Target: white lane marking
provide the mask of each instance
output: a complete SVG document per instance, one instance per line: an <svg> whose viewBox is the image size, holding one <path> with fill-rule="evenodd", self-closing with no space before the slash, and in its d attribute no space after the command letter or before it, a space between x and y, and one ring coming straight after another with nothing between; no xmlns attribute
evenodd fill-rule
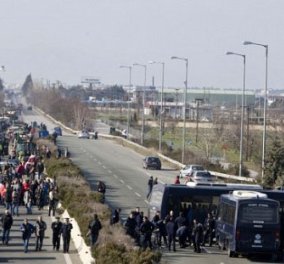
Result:
<svg viewBox="0 0 284 264"><path fill-rule="evenodd" d="M107 171L111 174L112 174L112 171L110 170Z"/></svg>
<svg viewBox="0 0 284 264"><path fill-rule="evenodd" d="M94 161L97 161L96 157L95 159L94 157Z"/></svg>
<svg viewBox="0 0 284 264"><path fill-rule="evenodd" d="M141 196L139 193L135 192L135 193L138 197L142 197Z"/></svg>
<svg viewBox="0 0 284 264"><path fill-rule="evenodd" d="M98 163L99 164L101 165L102 164L99 160Z"/></svg>
<svg viewBox="0 0 284 264"><path fill-rule="evenodd" d="M104 165L101 166L105 169L106 169L106 166Z"/></svg>
<svg viewBox="0 0 284 264"><path fill-rule="evenodd" d="M148 172L145 173L149 176L150 176L152 175Z"/></svg>
<svg viewBox="0 0 284 264"><path fill-rule="evenodd" d="M66 264L72 264L72 262L69 254L65 253L66 254L63 254Z"/></svg>
<svg viewBox="0 0 284 264"><path fill-rule="evenodd" d="M166 183L161 180L158 180L160 183L164 184Z"/></svg>
<svg viewBox="0 0 284 264"><path fill-rule="evenodd" d="M123 184L124 184L124 181L122 180L119 181Z"/></svg>
<svg viewBox="0 0 284 264"><path fill-rule="evenodd" d="M150 203L146 200L143 201L147 204L148 204Z"/></svg>
<svg viewBox="0 0 284 264"><path fill-rule="evenodd" d="M128 185L127 185L127 188L130 190L134 189L130 186Z"/></svg>
<svg viewBox="0 0 284 264"><path fill-rule="evenodd" d="M113 176L117 179L118 177L115 173Z"/></svg>

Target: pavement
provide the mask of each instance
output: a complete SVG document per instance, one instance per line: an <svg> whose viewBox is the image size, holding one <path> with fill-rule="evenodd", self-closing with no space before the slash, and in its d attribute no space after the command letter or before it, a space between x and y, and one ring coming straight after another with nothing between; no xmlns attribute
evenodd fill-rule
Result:
<svg viewBox="0 0 284 264"><path fill-rule="evenodd" d="M1 239L0 248L0 263L25 263L42 264L46 263L50 264L55 263L77 264L82 263L74 246L73 240L71 241L69 254L63 254L62 249L63 245L62 240L60 246L60 251L54 251L52 244L52 235L51 224L55 219L55 217L48 217L48 209L38 210L38 208L34 206L32 209L34 214L30 215L27 215L25 206L21 206L19 212L19 216L13 216L14 221L11 229L10 236L10 240L8 245L2 245ZM22 233L20 230L20 226L25 218L28 218L31 224L35 224L37 219L40 214L47 225L47 229L45 233L45 238L43 242L43 246L42 251L35 251L35 238L34 233L30 241L29 249L28 253L24 253L24 249L22 237ZM4 206L1 206L0 213L4 213L5 209ZM3 236L1 231L0 236Z"/></svg>

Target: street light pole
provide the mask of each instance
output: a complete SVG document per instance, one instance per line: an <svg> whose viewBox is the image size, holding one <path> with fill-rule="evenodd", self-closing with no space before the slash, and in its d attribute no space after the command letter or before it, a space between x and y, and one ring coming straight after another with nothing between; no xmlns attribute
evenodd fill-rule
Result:
<svg viewBox="0 0 284 264"><path fill-rule="evenodd" d="M163 132L162 128L163 118L163 102L164 84L164 79L165 63L163 62L150 61L149 63L152 64L161 64L162 66L162 85L161 90L160 105L161 103L160 112L159 129L159 151L161 154L162 150L162 138Z"/></svg>
<svg viewBox="0 0 284 264"><path fill-rule="evenodd" d="M129 69L129 86L127 96L127 135L126 135L128 140L129 138L130 122L130 100L129 95L132 84L131 85L132 79L132 66L129 66L121 65L120 68L125 68Z"/></svg>
<svg viewBox="0 0 284 264"><path fill-rule="evenodd" d="M266 44L262 44L249 41L244 41L243 44L246 45L253 45L260 46L265 48L265 55L266 59L265 66L265 80L264 103L263 124L263 128L262 147L262 182L263 184L264 177L265 165L266 147L266 130L267 112L267 101L268 97L267 93L268 85L268 45Z"/></svg>
<svg viewBox="0 0 284 264"><path fill-rule="evenodd" d="M226 55L234 55L239 56L243 58L243 84L242 95L242 99L241 118L241 122L240 141L240 153L239 170L239 176L242 176L243 162L243 139L244 121L244 103L245 95L246 77L246 55L233 52L227 52Z"/></svg>
<svg viewBox="0 0 284 264"><path fill-rule="evenodd" d="M144 143L144 138L145 122L145 112L144 114L145 108L145 91L146 87L147 73L147 65L136 63L134 63L133 66L139 66L144 68L144 85L142 97L142 118L141 135L141 145L145 144Z"/></svg>
<svg viewBox="0 0 284 264"><path fill-rule="evenodd" d="M185 83L184 96L184 100L183 117L183 129L182 152L182 163L184 163L185 155L185 143L186 125L186 109L187 95L188 77L188 58L187 58L172 56L171 59L181 60L185 61L186 65L186 76Z"/></svg>

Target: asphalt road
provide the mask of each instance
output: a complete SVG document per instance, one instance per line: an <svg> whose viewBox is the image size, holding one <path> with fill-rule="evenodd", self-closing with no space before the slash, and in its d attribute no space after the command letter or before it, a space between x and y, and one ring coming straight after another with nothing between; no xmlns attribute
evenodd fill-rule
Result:
<svg viewBox="0 0 284 264"><path fill-rule="evenodd" d="M145 170L142 167L142 160L143 156L129 149L109 140L104 140L100 138L98 140L78 139L76 136L64 133L64 135L58 138L58 144L64 146L68 146L72 159L81 169L92 186L95 186L99 180L103 180L107 184L106 201L112 208L120 207L122 210L122 217L126 217L129 212L138 206L147 214L147 200L146 202L147 183L149 176L158 177L159 181L166 183L172 183L178 172L169 167L164 167L161 171ZM242 263L242 264L255 262L260 263L269 263L269 260L259 259L250 260L246 258L231 258L227 257L226 252L221 251L216 247L211 248L207 247L203 248L201 254L197 254L193 252L192 248L180 249L177 246L177 252L170 253L166 251L163 258L166 263L182 264L186 263L197 264L219 264ZM27 122L36 121L45 123L49 129L55 126L43 117L32 111L25 111L24 120Z"/></svg>

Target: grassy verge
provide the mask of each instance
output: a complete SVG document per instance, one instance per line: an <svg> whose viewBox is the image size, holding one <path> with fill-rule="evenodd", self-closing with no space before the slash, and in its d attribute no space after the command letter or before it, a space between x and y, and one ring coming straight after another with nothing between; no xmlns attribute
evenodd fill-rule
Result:
<svg viewBox="0 0 284 264"><path fill-rule="evenodd" d="M148 251L149 250L143 251L136 247L134 242L130 237L126 235L123 227L119 224L111 226L109 223L111 211L107 205L102 203L102 197L100 193L92 190L88 182L86 181L79 168L72 163L69 159L65 158L56 159L53 154L52 158L44 160L47 174L56 181L59 191L59 197L64 208L67 209L71 217L75 218L80 228L86 243L89 244L89 240L86 236L88 229L88 225L95 213L98 215L103 227L100 233L97 245L91 249L97 264L123 264L127 263L132 264L146 264L159 263L162 255L158 252ZM38 141L38 145L46 145L55 151L55 147L48 141Z"/></svg>

